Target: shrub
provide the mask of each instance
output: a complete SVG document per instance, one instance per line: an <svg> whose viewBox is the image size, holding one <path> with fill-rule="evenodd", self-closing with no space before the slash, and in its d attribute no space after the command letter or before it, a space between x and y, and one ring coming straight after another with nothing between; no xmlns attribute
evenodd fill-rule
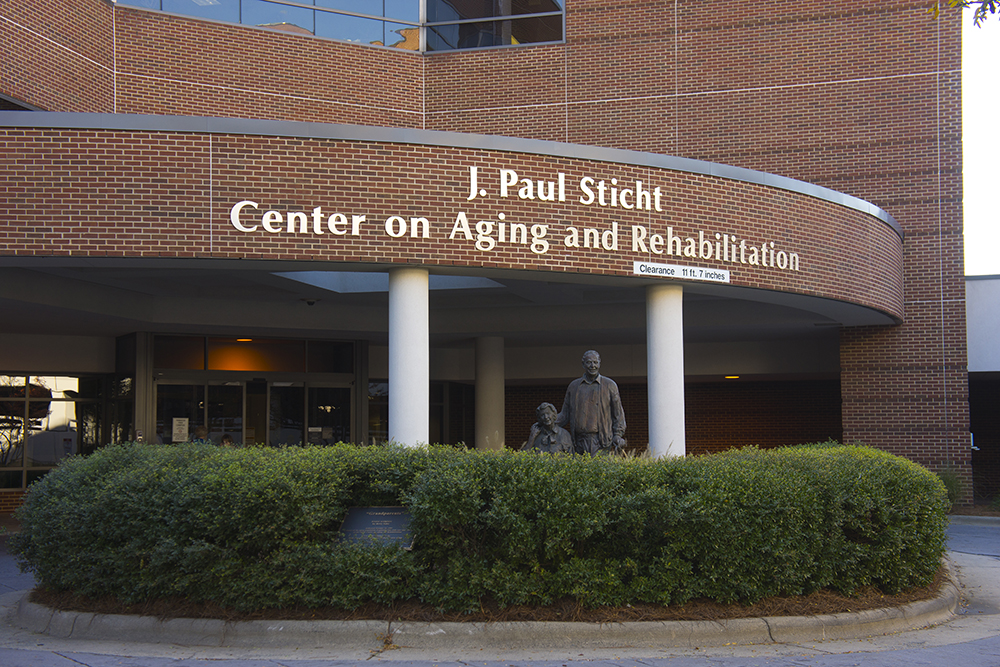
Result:
<svg viewBox="0 0 1000 667"><path fill-rule="evenodd" d="M826 444L766 451L750 448L709 456L664 460L569 457L513 452L470 452L444 448L355 447L222 449L201 445L108 447L86 458L73 458L32 486L20 511L22 532L11 538L11 549L42 586L90 596L111 595L129 603L171 595L247 610L300 605L354 608L368 601L384 603L416 598L446 610L472 610L488 597L502 605L545 604L568 596L587 606L682 602L697 597L749 603L771 595L808 593L824 587L846 592L871 584L889 593L930 582L944 550L947 494L939 479L911 462L874 449ZM339 542L337 532L349 506L405 505L411 513L415 548Z"/></svg>
<svg viewBox="0 0 1000 667"><path fill-rule="evenodd" d="M953 465L947 464L944 468L936 473L946 489L949 502L951 507L960 502L965 494L965 484L958 471Z"/></svg>

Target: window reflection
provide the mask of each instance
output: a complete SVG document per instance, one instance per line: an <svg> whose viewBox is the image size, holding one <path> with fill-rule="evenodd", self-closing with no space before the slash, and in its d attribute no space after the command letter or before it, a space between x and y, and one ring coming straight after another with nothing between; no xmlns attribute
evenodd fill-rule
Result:
<svg viewBox="0 0 1000 667"><path fill-rule="evenodd" d="M62 458L78 453L78 427L76 404L71 401L53 401L42 404L32 401L28 412L40 414L42 409L46 411L45 417L31 420L31 428L25 442L25 447L29 466L56 466Z"/></svg>
<svg viewBox="0 0 1000 667"><path fill-rule="evenodd" d="M386 0L374 3L369 0L316 0L315 6L352 13L373 16L381 16L386 18L415 23L419 21L419 0Z"/></svg>
<svg viewBox="0 0 1000 667"><path fill-rule="evenodd" d="M561 4L550 0L427 0L427 13L429 22L450 21L462 19L489 18L500 16L511 16L561 11Z"/></svg>
<svg viewBox="0 0 1000 667"><path fill-rule="evenodd" d="M272 446L291 445L298 445L304 442L305 414L304 387L300 386L283 386L277 383L271 386L270 395L270 422L269 426L270 434L269 442Z"/></svg>
<svg viewBox="0 0 1000 667"><path fill-rule="evenodd" d="M23 471L19 470L0 470L0 489L17 489L22 488L22 483Z"/></svg>
<svg viewBox="0 0 1000 667"><path fill-rule="evenodd" d="M23 438L27 423L25 396L27 382L25 377L15 376L0 376L0 467L20 466L23 453ZM0 474L0 478L5 479L12 476ZM18 475L17 486L20 487L20 476Z"/></svg>
<svg viewBox="0 0 1000 667"><path fill-rule="evenodd" d="M23 449L26 421L22 420L18 422L10 419L0 431L0 467L7 468L23 466Z"/></svg>
<svg viewBox="0 0 1000 667"><path fill-rule="evenodd" d="M239 23L364 44L377 45L416 51L421 49L420 25L426 28L426 51L433 51L562 41L564 8L559 0L384 0L374 3L368 0L119 0L121 4L131 5L219 21ZM421 6L425 6L426 24L420 24ZM504 20L475 20L512 17Z"/></svg>
<svg viewBox="0 0 1000 667"><path fill-rule="evenodd" d="M233 445L242 444L243 436L243 387L241 383L237 383L230 385L209 385L208 390L208 417L209 439L215 444L222 444L224 436L228 436Z"/></svg>
<svg viewBox="0 0 1000 667"><path fill-rule="evenodd" d="M380 444L388 440L388 381L383 381L369 382L368 396L369 432L369 444Z"/></svg>
<svg viewBox="0 0 1000 667"><path fill-rule="evenodd" d="M127 398L132 396L134 388L134 379L130 377L119 378L115 378L112 384L112 395L116 398Z"/></svg>
<svg viewBox="0 0 1000 667"><path fill-rule="evenodd" d="M319 388L309 388L308 440L309 444L330 445L339 442L348 442L351 438L351 390L347 388Z"/></svg>
<svg viewBox="0 0 1000 667"><path fill-rule="evenodd" d="M386 22L383 24L384 30L384 45L386 46L408 50L419 50L419 29L416 27L393 23Z"/></svg>
<svg viewBox="0 0 1000 667"><path fill-rule="evenodd" d="M204 385L172 385L162 384L157 387L156 434L151 442L163 444L186 442L195 437L195 433L200 427L204 427Z"/></svg>
<svg viewBox="0 0 1000 667"><path fill-rule="evenodd" d="M324 37L357 43L372 44L384 44L384 21L321 12L317 12L316 21L316 35Z"/></svg>
<svg viewBox="0 0 1000 667"><path fill-rule="evenodd" d="M546 16L522 19L429 26L427 36L427 51L435 51L476 48L558 41L562 39L562 16Z"/></svg>
<svg viewBox="0 0 1000 667"><path fill-rule="evenodd" d="M39 376L0 376L0 468L52 467L68 456L94 450L100 442L104 381L102 377ZM9 488L6 483L21 485L21 473L11 471L0 478L0 488Z"/></svg>
<svg viewBox="0 0 1000 667"><path fill-rule="evenodd" d="M162 0L160 9L164 11L213 20L240 23L240 0ZM130 0L124 0L123 4L141 4ZM148 0L140 0L142 6L148 6Z"/></svg>
<svg viewBox="0 0 1000 667"><path fill-rule="evenodd" d="M314 34L314 19L316 12L305 8L267 2L260 0L243 0L241 18L241 23L307 34Z"/></svg>

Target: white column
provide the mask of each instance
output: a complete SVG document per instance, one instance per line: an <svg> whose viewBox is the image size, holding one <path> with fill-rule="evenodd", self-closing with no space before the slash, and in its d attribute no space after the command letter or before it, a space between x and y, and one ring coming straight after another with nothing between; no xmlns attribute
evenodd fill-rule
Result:
<svg viewBox="0 0 1000 667"><path fill-rule="evenodd" d="M476 339L475 429L475 445L477 449L502 449L505 441L505 396L504 339L500 337L481 337Z"/></svg>
<svg viewBox="0 0 1000 667"><path fill-rule="evenodd" d="M683 300L683 289L680 285L665 284L647 286L647 360L649 427L649 453L655 458L666 456L684 456L686 451L685 434L684 377Z"/></svg>
<svg viewBox="0 0 1000 667"><path fill-rule="evenodd" d="M135 334L136 344L134 396L135 396L134 432L133 439L157 443L155 392L153 367L154 341L152 333L139 332Z"/></svg>
<svg viewBox="0 0 1000 667"><path fill-rule="evenodd" d="M388 434L391 441L407 446L426 445L429 438L429 361L428 270L416 268L398 268L389 270L389 401Z"/></svg>

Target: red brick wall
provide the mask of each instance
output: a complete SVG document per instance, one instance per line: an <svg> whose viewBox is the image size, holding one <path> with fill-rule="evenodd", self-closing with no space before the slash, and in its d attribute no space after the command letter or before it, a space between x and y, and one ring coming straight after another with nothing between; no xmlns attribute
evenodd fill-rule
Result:
<svg viewBox="0 0 1000 667"><path fill-rule="evenodd" d="M21 491L0 491L0 514L6 514L11 513L21 506L25 492Z"/></svg>
<svg viewBox="0 0 1000 667"><path fill-rule="evenodd" d="M82 0L71 2L59 2L55 0L0 0L0 92L45 110L57 111L110 113L114 111L114 63L112 33L112 6L101 0Z"/></svg>
<svg viewBox="0 0 1000 667"><path fill-rule="evenodd" d="M226 25L120 7L115 12L116 44L118 56L117 94L120 112L134 113L306 120L316 122L421 128L423 58L408 51L367 48L300 35L282 34L249 27Z"/></svg>
<svg viewBox="0 0 1000 667"><path fill-rule="evenodd" d="M632 276L635 259L733 269L733 284L822 296L866 305L900 317L900 240L889 226L867 214L803 195L758 185L681 172L570 159L459 149L314 139L92 130L0 130L6 148L20 158L0 176L0 183L16 196L0 201L0 253L35 256L73 254L108 256L253 258L413 263ZM580 205L570 192L566 203L527 201L512 195L498 202L496 182L501 165L528 176L555 179L563 171L570 189L585 175L662 188L664 214ZM713 239L716 232L730 233L752 245L767 241L800 256L800 270L654 254L631 244L632 224L666 235L670 225L676 237ZM484 252L460 234L449 239L458 212L466 211L473 230L480 219L498 221L497 209L505 212L507 223L547 224L548 253L535 253L528 244L506 243ZM319 205L325 214L366 215L361 236L323 234L307 233L266 233L259 223L265 210L310 212ZM562 241L570 226L608 230L618 225L619 249L567 248ZM426 217L430 222L429 238L390 238L382 225L391 215ZM254 233L239 232L230 222L230 207L247 198L260 204L254 218L248 208L241 224L259 226ZM468 203L468 165L479 165L491 195Z"/></svg>
<svg viewBox="0 0 1000 667"><path fill-rule="evenodd" d="M870 201L891 213L905 230L903 302L881 306L906 317L898 327L844 331L841 342L844 435L938 466L948 460L967 470L969 459L961 211L960 13L946 12L936 20L922 3L903 0L871 4L842 0L819 5L749 0L728 14L705 0L617 3L602 0L573 0L567 3L566 44L425 56L152 14L131 8L114 8L118 77L108 81L111 53L111 7L102 0L0 0L0 45L8 56L0 66L0 92L50 110L237 116L377 124L528 137L671 154L746 167L817 183ZM860 274L877 269L886 251L877 238L860 265L827 266ZM830 242L838 242L833 228L802 221ZM190 253L191 246L170 241L154 252ZM218 213L192 214L190 236L203 248L196 221ZM69 252L35 243L31 252ZM250 245L235 251L252 257L259 251ZM718 203L722 191L704 192ZM865 303L876 297L852 294Z"/></svg>

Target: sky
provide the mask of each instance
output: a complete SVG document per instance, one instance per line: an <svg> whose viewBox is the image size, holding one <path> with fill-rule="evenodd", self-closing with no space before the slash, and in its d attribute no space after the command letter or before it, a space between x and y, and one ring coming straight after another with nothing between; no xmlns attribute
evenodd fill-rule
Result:
<svg viewBox="0 0 1000 667"><path fill-rule="evenodd" d="M974 27L971 8L963 19L963 121L964 179L965 275L1000 275L1000 195L1000 122L997 115L1000 110L1000 88L997 84L997 67L1000 62L1000 15L989 15L981 28Z"/></svg>

